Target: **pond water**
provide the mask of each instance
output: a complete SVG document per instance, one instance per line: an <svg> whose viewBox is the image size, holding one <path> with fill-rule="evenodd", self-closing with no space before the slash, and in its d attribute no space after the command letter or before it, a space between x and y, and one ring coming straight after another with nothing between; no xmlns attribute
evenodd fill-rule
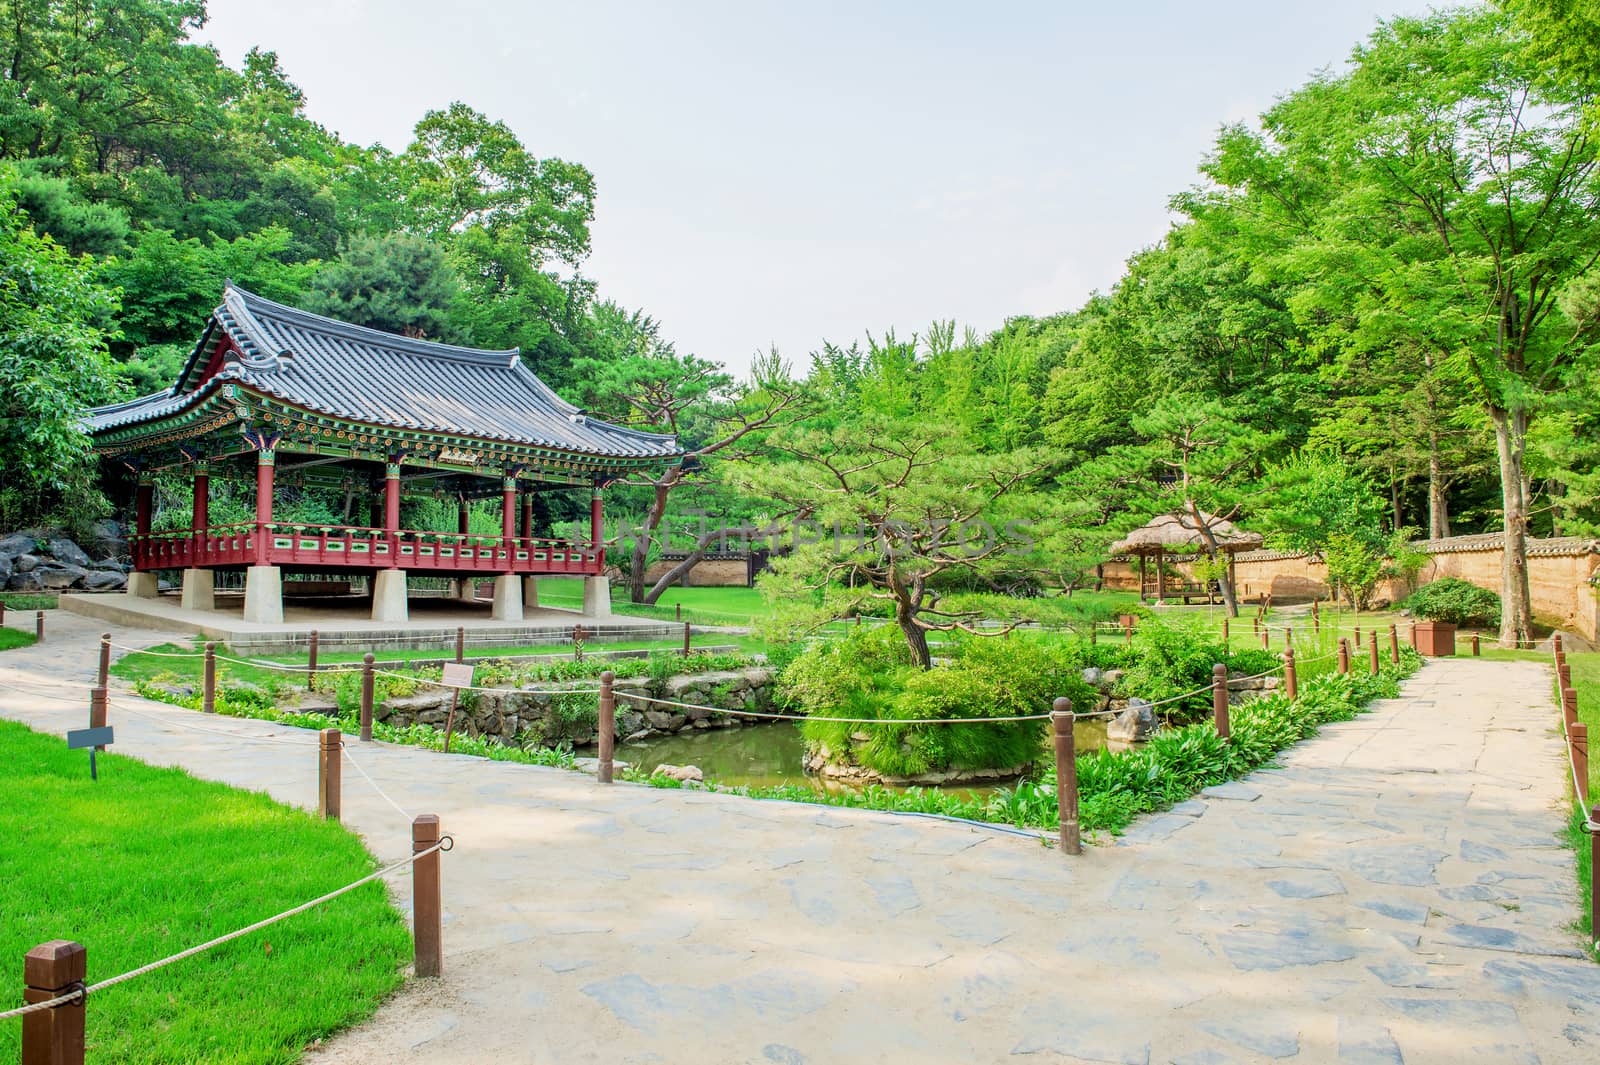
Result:
<svg viewBox="0 0 1600 1065"><path fill-rule="evenodd" d="M803 768L805 745L798 723L782 722L772 724L719 729L691 730L669 736L661 736L619 745L615 757L647 773L663 764L693 765L701 769L707 779L723 785L750 786L801 785L818 792L830 789L845 789L848 785L807 774ZM1081 753L1100 749L1108 744L1104 719L1078 720L1074 732L1076 748ZM974 796L994 792L995 786L951 785L949 789Z"/></svg>

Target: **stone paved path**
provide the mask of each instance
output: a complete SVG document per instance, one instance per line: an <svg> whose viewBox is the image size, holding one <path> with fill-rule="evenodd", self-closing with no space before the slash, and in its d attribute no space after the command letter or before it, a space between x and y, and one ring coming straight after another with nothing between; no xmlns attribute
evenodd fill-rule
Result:
<svg viewBox="0 0 1600 1065"><path fill-rule="evenodd" d="M308 1056L314 1062L744 1063L1081 1061L1199 1065L1276 1060L1361 1063L1594 1062L1600 1059L1600 967L1582 960L1567 926L1576 916L1571 854L1558 845L1562 765L1546 666L1458 660L1427 665L1399 698L1301 745L1273 768L1137 825L1122 842L1071 860L1026 839L948 823L619 785L608 789L575 774L369 744L355 756L410 812L437 811L459 844L445 859L447 977L410 984L371 1021ZM113 712L119 751L305 804L315 802L314 735L265 723L212 718L125 698ZM58 615L48 644L0 656L0 714L59 732L82 723L95 626ZM384 859L407 851L407 823L347 768L345 817Z"/></svg>

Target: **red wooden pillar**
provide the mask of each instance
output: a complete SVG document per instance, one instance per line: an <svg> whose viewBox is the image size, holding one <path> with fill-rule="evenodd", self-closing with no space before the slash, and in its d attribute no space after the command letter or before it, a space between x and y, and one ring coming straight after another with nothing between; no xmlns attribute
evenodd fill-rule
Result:
<svg viewBox="0 0 1600 1065"><path fill-rule="evenodd" d="M152 523L153 481L149 475L140 474L136 489L135 504L135 531L140 536L147 536L150 532Z"/></svg>
<svg viewBox="0 0 1600 1065"><path fill-rule="evenodd" d="M470 530L469 504L464 496L459 498L458 505L458 533L465 536Z"/></svg>
<svg viewBox="0 0 1600 1065"><path fill-rule="evenodd" d="M205 530L209 525L209 464L203 460L196 464L193 480L192 507L192 548L191 565L203 561L205 538Z"/></svg>
<svg viewBox="0 0 1600 1065"><path fill-rule="evenodd" d="M533 500L531 491L524 491L521 497L521 535L524 540L530 542L526 545L531 551L531 541L533 537Z"/></svg>
<svg viewBox="0 0 1600 1065"><path fill-rule="evenodd" d="M502 548L506 553L506 563L504 570L509 573L514 569L515 557L514 539L516 534L517 506L516 478L513 474L503 477L502 492Z"/></svg>
<svg viewBox="0 0 1600 1065"><path fill-rule="evenodd" d="M273 519L273 496L275 469L275 451L271 448L263 448L258 451L256 503L255 565L269 566L269 548L272 538L269 527Z"/></svg>
<svg viewBox="0 0 1600 1065"><path fill-rule="evenodd" d="M603 537L603 526L602 493L598 485L593 489L591 501L591 542L595 550L599 550Z"/></svg>
<svg viewBox="0 0 1600 1065"><path fill-rule="evenodd" d="M399 566L400 558L398 531L400 527L400 462L387 462L385 467L384 512L384 528L390 542L389 567L394 568Z"/></svg>

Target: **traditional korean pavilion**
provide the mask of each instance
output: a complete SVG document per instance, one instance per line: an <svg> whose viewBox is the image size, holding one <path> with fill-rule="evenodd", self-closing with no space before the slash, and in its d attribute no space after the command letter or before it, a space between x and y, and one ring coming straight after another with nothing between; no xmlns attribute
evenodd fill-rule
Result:
<svg viewBox="0 0 1600 1065"><path fill-rule="evenodd" d="M87 423L97 452L137 473L129 595L155 597L158 570L183 570L183 607L212 610L215 571L245 571L245 621L272 624L283 621L283 573L372 577L372 618L394 622L407 620L407 575L495 579L494 619L520 622L525 597L541 574L585 577L585 614L610 612L602 534L601 487L641 468L658 467L682 454L674 439L600 421L564 401L523 364L517 351L474 350L400 336L323 317L256 296L229 284L176 382L166 391L90 411ZM286 485L343 488L373 502L369 526L304 526L274 522L274 489ZM583 491L590 499L591 535L576 542L533 538L533 494L548 491ZM194 482L191 528L152 533L153 477L161 471L180 471ZM222 526L208 521L209 482L218 477L254 480L255 520ZM460 506L456 531L401 529L401 499L409 493L456 499ZM467 500L499 496L504 514L499 537L467 534Z"/></svg>

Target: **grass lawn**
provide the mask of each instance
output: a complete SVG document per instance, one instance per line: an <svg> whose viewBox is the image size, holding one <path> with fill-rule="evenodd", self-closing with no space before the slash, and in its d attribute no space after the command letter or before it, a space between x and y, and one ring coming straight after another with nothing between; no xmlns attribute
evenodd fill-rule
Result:
<svg viewBox="0 0 1600 1065"><path fill-rule="evenodd" d="M0 651L33 644L35 640L35 634L31 631L6 627L0 629Z"/></svg>
<svg viewBox="0 0 1600 1065"><path fill-rule="evenodd" d="M614 583L613 611L626 615L676 620L678 605L683 607L683 620L712 625L749 625L753 620L769 616L771 608L756 589L741 587L712 587L668 588L653 607L627 602L625 583ZM542 605L564 608L582 608L582 578L540 578L538 584L539 600Z"/></svg>
<svg viewBox="0 0 1600 1065"><path fill-rule="evenodd" d="M33 611L45 609L55 609L58 604L57 595L49 593L0 592L0 602L4 603L8 611Z"/></svg>
<svg viewBox="0 0 1600 1065"><path fill-rule="evenodd" d="M99 758L100 781L90 782L86 751L67 751L64 741L0 720L0 802L13 816L0 843L0 957L14 976L0 1001L7 1007L21 1003L16 978L25 951L52 938L74 939L86 945L89 983L118 974L264 918L357 879L377 867L359 839L341 826L245 792L108 752ZM87 1003L88 1060L125 1063L166 1062L271 1063L297 1061L307 1043L363 1019L400 983L410 956L409 932L378 882L272 927L97 994ZM0 1060L15 1061L20 1053L20 1023L0 1022Z"/></svg>

